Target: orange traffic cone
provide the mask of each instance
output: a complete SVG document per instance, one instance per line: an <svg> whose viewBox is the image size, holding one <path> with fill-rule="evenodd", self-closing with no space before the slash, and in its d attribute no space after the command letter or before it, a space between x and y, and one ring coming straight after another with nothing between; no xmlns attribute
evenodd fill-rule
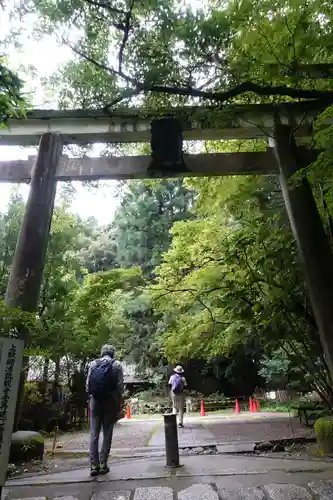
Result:
<svg viewBox="0 0 333 500"><path fill-rule="evenodd" d="M252 398L249 398L249 411L252 413L254 411L253 402Z"/></svg>
<svg viewBox="0 0 333 500"><path fill-rule="evenodd" d="M239 414L240 412L240 408L238 400L236 398L235 407L235 413Z"/></svg>
<svg viewBox="0 0 333 500"><path fill-rule="evenodd" d="M204 402L205 401L201 400L200 409L200 416L203 417L205 416Z"/></svg>
<svg viewBox="0 0 333 500"><path fill-rule="evenodd" d="M131 419L131 411L129 406L128 405L126 412L126 419Z"/></svg>

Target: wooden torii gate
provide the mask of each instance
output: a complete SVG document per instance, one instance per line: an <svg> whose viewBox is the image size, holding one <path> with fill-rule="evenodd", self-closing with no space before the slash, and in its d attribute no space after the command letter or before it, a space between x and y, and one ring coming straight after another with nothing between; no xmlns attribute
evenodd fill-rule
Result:
<svg viewBox="0 0 333 500"><path fill-rule="evenodd" d="M187 170L178 175L208 176L213 175L278 174L291 226L304 264L308 289L323 348L331 376L333 381L333 257L309 183L305 178L297 187L288 182L290 176L313 160L313 153L297 147L294 136L305 137L311 134L311 122L326 105L317 101L305 101L300 103L289 103L274 105L231 106L220 108L177 108L159 111L158 116L168 114L178 118L182 124L184 140L212 140L266 138L269 146L266 152L252 153L228 153L184 156ZM68 144L105 143L129 143L148 142L150 125L154 113L138 109L114 111L111 116L102 111L34 111L25 119L11 119L7 129L0 130L0 145L13 145L30 146L39 144L38 156L24 161L0 162L0 181L30 182L30 191L15 252L5 300L8 305L32 312L36 311L42 278L46 250L54 203L57 180L120 179L143 178L148 176L147 170L152 158L146 156L136 156L93 158L69 158L62 155L63 146ZM170 171L162 176L169 177ZM22 332L23 340L26 334Z"/></svg>

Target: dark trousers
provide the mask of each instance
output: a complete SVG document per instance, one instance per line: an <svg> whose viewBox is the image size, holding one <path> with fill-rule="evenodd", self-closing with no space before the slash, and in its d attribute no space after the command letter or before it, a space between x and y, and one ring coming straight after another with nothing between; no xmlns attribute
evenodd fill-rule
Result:
<svg viewBox="0 0 333 500"><path fill-rule="evenodd" d="M90 461L91 465L107 464L112 442L113 432L114 426L117 420L117 416L119 412L115 406L115 402L113 398L103 401L99 401L91 397L90 402ZM99 453L99 437L102 428L103 430L103 442L100 454Z"/></svg>

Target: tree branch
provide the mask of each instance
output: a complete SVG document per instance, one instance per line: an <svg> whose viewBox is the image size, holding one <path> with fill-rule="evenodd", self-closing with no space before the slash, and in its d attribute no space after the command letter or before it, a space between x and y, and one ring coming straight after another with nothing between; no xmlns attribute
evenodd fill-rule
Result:
<svg viewBox="0 0 333 500"><path fill-rule="evenodd" d="M121 70L117 70L103 63L97 61L71 44L63 38L63 42L67 45L79 56L88 62L105 71L119 77L134 86L133 92L137 94L141 92L151 92L202 98L222 103L248 92L251 92L261 96L283 96L298 99L323 99L333 103L333 91L302 89L291 88L283 85L277 86L261 86L250 81L246 81L226 91L220 92L205 91L190 87L174 87L159 85L154 85L147 83L138 81L138 80L129 76ZM104 108L109 108L111 104L107 104ZM126 95L128 96L128 90Z"/></svg>
<svg viewBox="0 0 333 500"><path fill-rule="evenodd" d="M293 31L291 29L288 20L287 16L285 16L284 20L289 33L291 36L293 48L293 60L296 64L297 57L296 59L296 49L295 38L295 34L297 29L298 23L296 25Z"/></svg>
<svg viewBox="0 0 333 500"><path fill-rule="evenodd" d="M270 38L257 26L257 30L262 38L265 40L268 46L271 53L276 60L277 62L280 66L284 66L288 68L288 66L281 61L278 57L272 45Z"/></svg>
<svg viewBox="0 0 333 500"><path fill-rule="evenodd" d="M111 6L110 2L106 0L105 1L101 0L86 0L84 1L90 5L103 8L114 14L125 16L127 15L126 11Z"/></svg>
<svg viewBox="0 0 333 500"><path fill-rule="evenodd" d="M171 293L188 293L192 294L192 297L194 293L208 294L222 289L222 287L215 287L210 289L204 290L200 290L193 288L172 289L168 289L163 293L155 298L155 300L158 300L162 298Z"/></svg>
<svg viewBox="0 0 333 500"><path fill-rule="evenodd" d="M216 328L216 324L218 323L215 319L212 311L208 305L199 297L195 294L195 292L189 290L189 292L195 300L199 302L208 312L210 316L214 331Z"/></svg>
<svg viewBox="0 0 333 500"><path fill-rule="evenodd" d="M131 98L139 94L142 91L138 90L127 89L122 92L109 103L104 107L104 111L107 111L114 106L120 103L124 100L128 98Z"/></svg>
<svg viewBox="0 0 333 500"><path fill-rule="evenodd" d="M131 0L131 2L130 7L127 13L125 18L124 31L123 37L119 52L118 59L118 73L122 73L123 58L124 52L125 47L128 40L130 30L131 26L132 11L133 11L135 0Z"/></svg>

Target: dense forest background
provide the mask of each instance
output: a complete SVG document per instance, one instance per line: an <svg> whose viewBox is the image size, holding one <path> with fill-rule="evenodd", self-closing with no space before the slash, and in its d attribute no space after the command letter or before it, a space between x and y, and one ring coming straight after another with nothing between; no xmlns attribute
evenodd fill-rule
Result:
<svg viewBox="0 0 333 500"><path fill-rule="evenodd" d="M329 388L325 385L326 365L317 338L311 310L305 308L306 296L301 269L276 178L245 178L145 181L132 181L122 187L120 206L113 221L108 226L100 227L94 219L82 220L70 212L68 195L60 198L55 210L50 236L37 320L28 350L32 355L40 355L60 366L60 359L67 359L71 372L95 356L104 342L112 342L117 350L118 357L136 365L139 373L163 385L169 363L184 363L187 369L190 386L205 393L220 391L229 396L250 395L256 387L308 389L313 388L325 394ZM7 212L1 215L1 290L4 294L24 206L22 198L14 190Z"/></svg>

